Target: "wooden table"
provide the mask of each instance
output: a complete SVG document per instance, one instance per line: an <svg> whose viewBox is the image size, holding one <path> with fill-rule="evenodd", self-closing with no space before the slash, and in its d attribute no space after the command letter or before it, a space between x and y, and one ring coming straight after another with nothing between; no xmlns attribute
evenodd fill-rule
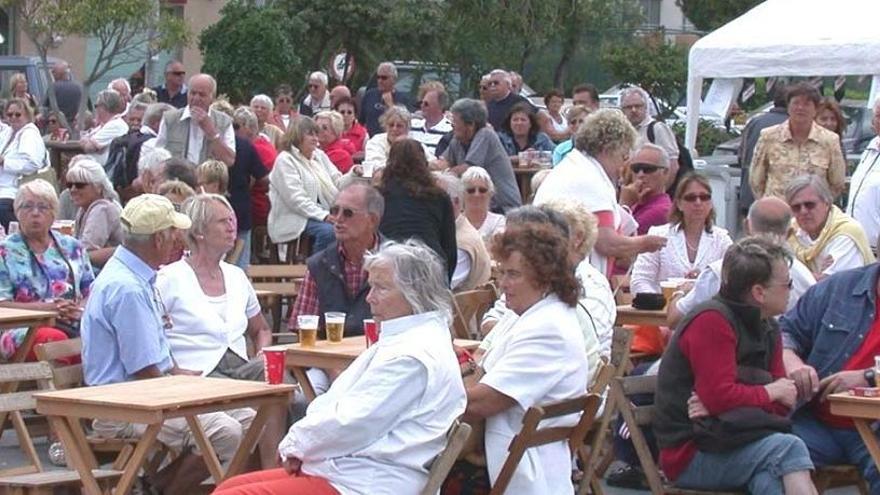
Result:
<svg viewBox="0 0 880 495"><path fill-rule="evenodd" d="M516 178L521 195L523 204L530 203L532 191L531 190L531 181L534 175L538 172L546 169L539 167L531 167L514 167L514 170Z"/></svg>
<svg viewBox="0 0 880 495"><path fill-rule="evenodd" d="M298 381L307 400L311 402L316 396L314 389L306 373L307 368L315 368L327 370L341 370L347 368L366 348L366 337L362 336L345 337L341 343L333 344L326 340L318 340L315 347L303 347L299 344L292 344L273 346L273 348L284 348L286 352L285 364ZM454 344L469 350L475 349L480 345L479 341L460 339L454 339Z"/></svg>
<svg viewBox="0 0 880 495"><path fill-rule="evenodd" d="M880 446L876 437L869 424L876 420L880 420L880 398L858 397L845 392L833 394L829 396L831 414L851 418L876 465L880 470Z"/></svg>
<svg viewBox="0 0 880 495"><path fill-rule="evenodd" d="M116 488L117 495L127 493L157 438L165 419L185 417L211 475L217 483L241 472L270 415L287 405L293 385L270 385L260 382L177 375L152 379L98 386L39 393L35 394L38 412L48 416L50 422L63 444L68 460L79 473L86 493L90 495L97 495L101 492L92 472L98 465L86 439L80 420L84 418L114 420L148 425L126 465ZM244 407L256 408L257 413L250 428L245 435L225 474L208 439L196 418L198 414L221 411Z"/></svg>
<svg viewBox="0 0 880 495"><path fill-rule="evenodd" d="M67 163L63 159L63 154L76 155L84 152L84 151L79 141L47 141L46 146L50 155L50 162L55 171L59 187L63 187L66 182L65 180L66 168Z"/></svg>
<svg viewBox="0 0 880 495"><path fill-rule="evenodd" d="M617 305L617 316L615 324L619 326L626 325L642 325L667 326L667 316L665 310L641 310L633 308L631 305Z"/></svg>

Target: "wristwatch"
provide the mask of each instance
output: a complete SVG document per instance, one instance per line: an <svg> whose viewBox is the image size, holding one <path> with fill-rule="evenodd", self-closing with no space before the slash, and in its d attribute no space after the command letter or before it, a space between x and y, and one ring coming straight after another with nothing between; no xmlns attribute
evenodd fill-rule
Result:
<svg viewBox="0 0 880 495"><path fill-rule="evenodd" d="M865 370L863 375L869 387L876 387L877 385L876 378L876 374L873 368L870 368Z"/></svg>

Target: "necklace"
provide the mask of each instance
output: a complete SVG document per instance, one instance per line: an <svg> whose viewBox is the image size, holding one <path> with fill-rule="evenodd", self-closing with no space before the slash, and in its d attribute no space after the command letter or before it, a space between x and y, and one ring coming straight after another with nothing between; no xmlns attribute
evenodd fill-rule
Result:
<svg viewBox="0 0 880 495"><path fill-rule="evenodd" d="M217 280L222 274L222 272L218 266L216 270L206 269L202 269L196 266L195 262L193 261L191 257L188 257L187 260L193 269L197 276L207 276L211 280Z"/></svg>

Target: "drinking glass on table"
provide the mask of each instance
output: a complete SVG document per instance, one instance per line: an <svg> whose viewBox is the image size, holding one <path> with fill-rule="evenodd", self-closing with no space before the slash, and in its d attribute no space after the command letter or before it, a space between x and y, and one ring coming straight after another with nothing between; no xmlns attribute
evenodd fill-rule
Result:
<svg viewBox="0 0 880 495"><path fill-rule="evenodd" d="M325 325L328 341L331 343L341 343L343 338L346 313L340 312L325 312Z"/></svg>
<svg viewBox="0 0 880 495"><path fill-rule="evenodd" d="M297 320L299 332L299 342L302 347L312 347L316 346L319 317L318 315L298 315Z"/></svg>

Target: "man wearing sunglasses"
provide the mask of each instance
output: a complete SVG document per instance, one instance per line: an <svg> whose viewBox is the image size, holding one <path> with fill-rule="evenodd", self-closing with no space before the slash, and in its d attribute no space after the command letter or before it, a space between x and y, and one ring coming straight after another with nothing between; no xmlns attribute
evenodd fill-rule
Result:
<svg viewBox="0 0 880 495"><path fill-rule="evenodd" d="M307 271L289 319L290 331L296 331L297 315L323 315L326 311L346 312L345 336L363 335L363 320L373 317L369 305L366 301L369 287L363 265L364 253L378 247L382 239L378 232L378 226L384 212L384 198L376 189L364 182L357 182L344 187L339 193L330 211L336 240L323 250L312 255L307 262Z"/></svg>
<svg viewBox="0 0 880 495"><path fill-rule="evenodd" d="M327 90L328 80L327 74L321 71L315 71L310 74L308 81L308 94L299 105L299 113L304 116L313 116L319 112L325 110L329 110L331 106L330 94Z"/></svg>
<svg viewBox="0 0 880 495"><path fill-rule="evenodd" d="M381 62L377 68L376 73L376 87L367 90L362 97L358 119L367 129L370 136L384 132L379 122L379 118L383 115L388 108L397 105L401 105L411 110L411 103L404 93L396 91L395 86L398 76L397 66L390 62Z"/></svg>
<svg viewBox="0 0 880 495"><path fill-rule="evenodd" d="M632 215L638 223L637 235L645 235L650 227L664 224L668 222L668 215L672 205L671 199L666 192L666 184L670 161L667 153L662 147L649 143L643 145L636 153L629 164L629 168L633 178L631 183L622 187L619 200L621 204L630 207Z"/></svg>
<svg viewBox="0 0 880 495"><path fill-rule="evenodd" d="M170 104L176 108L182 108L187 106L187 87L184 81L186 74L185 68L181 62L177 60L170 60L165 67L165 83L152 89L157 93L158 102Z"/></svg>

